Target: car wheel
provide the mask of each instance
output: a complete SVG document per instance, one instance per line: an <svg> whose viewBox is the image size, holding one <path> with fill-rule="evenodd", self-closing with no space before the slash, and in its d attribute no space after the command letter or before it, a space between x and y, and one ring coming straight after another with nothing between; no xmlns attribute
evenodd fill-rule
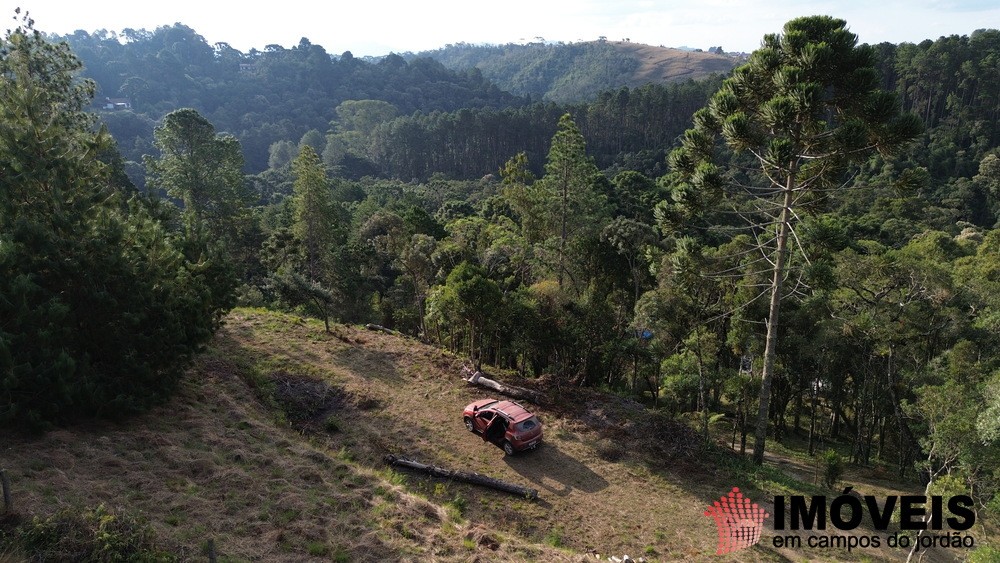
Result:
<svg viewBox="0 0 1000 563"><path fill-rule="evenodd" d="M467 429L471 432L475 432L475 430L474 423L472 419L468 417L465 417L464 420L465 425Z"/></svg>
<svg viewBox="0 0 1000 563"><path fill-rule="evenodd" d="M509 441L504 441L503 444L503 449L506 455L510 456L514 455L515 451L512 445Z"/></svg>

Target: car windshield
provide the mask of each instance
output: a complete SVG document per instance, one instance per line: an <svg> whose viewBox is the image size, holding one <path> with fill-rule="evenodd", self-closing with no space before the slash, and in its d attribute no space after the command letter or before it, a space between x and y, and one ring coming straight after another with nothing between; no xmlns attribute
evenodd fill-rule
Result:
<svg viewBox="0 0 1000 563"><path fill-rule="evenodd" d="M519 430L524 431L529 431L535 428L539 425L539 420L534 416L530 418L521 422L517 425Z"/></svg>

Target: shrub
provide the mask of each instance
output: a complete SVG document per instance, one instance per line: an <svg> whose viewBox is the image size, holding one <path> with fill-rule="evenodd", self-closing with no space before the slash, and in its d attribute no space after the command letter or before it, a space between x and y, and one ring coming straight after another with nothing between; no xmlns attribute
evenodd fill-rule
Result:
<svg viewBox="0 0 1000 563"><path fill-rule="evenodd" d="M49 561L174 561L178 558L158 547L153 529L146 522L126 514L117 514L101 505L92 510L65 509L46 518L35 517L29 522L22 523L12 536L14 546L30 560Z"/></svg>
<svg viewBox="0 0 1000 563"><path fill-rule="evenodd" d="M833 449L828 449L822 455L821 459L823 466L823 481L825 486L829 488L834 488L836 484L841 478L844 472L844 462L842 457Z"/></svg>

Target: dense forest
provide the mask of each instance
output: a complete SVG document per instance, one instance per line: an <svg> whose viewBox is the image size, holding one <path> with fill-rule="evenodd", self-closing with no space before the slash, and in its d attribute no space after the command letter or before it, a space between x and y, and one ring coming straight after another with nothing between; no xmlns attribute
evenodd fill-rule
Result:
<svg viewBox="0 0 1000 563"><path fill-rule="evenodd" d="M818 17L794 20L730 74L695 82L614 89L576 106L537 102L500 91L477 71L455 72L428 58L364 61L308 43L243 54L223 44L211 46L184 25L127 33L124 43L104 32L64 37L73 52L23 30L8 34L3 49L3 106L42 109L4 115L0 211L0 307L11 322L0 325L0 389L13 403L0 410L0 420L27 427L67 421L67 416L136 410L166 390L155 376L178 367L132 364L159 359L163 346L193 354L233 299L241 304L295 311L331 322L374 322L452 350L478 363L567 384L627 392L672 415L696 413L699 426L719 412L734 421L733 445L743 452L756 424L756 454L763 455L764 440L807 434L810 452L832 442L850 443L850 462L892 464L900 474L922 470L941 491L971 491L984 508L1000 513L1000 229L1000 30L984 30L912 44L858 45L841 20ZM119 148L94 128L83 99L95 91L98 107L107 98L127 97L132 108L98 113ZM88 346L79 331L92 323L123 328ZM125 369L149 375L147 385L118 385ZM53 137L38 147L15 135L38 130ZM74 410L56 409L37 389L49 389ZM163 312L123 306L134 302L165 303ZM125 367L96 350L123 350ZM78 56L89 82L72 81ZM99 160L67 159L40 155L101 155ZM153 352L119 341L131 333ZM110 306L121 309L114 320L100 316ZM58 290L82 279L68 297ZM170 332L176 341L145 332Z"/></svg>
<svg viewBox="0 0 1000 563"><path fill-rule="evenodd" d="M655 175L664 173L665 148L686 129L691 114L704 104L718 80L609 90L585 103L562 105L501 91L475 67L452 71L433 58L390 55L377 60L358 60L348 52L334 57L305 38L291 50L275 45L245 54L223 43L210 45L191 28L179 24L150 31L125 30L124 39L105 31L90 33L81 31L52 40L66 40L84 64L84 75L96 81L95 107L104 108L107 99L127 100L129 109L103 110L101 116L128 162L139 163L143 154L153 153L153 128L167 112L184 107L196 109L220 130L238 137L244 150L247 173L261 173L276 163L287 164L306 134L328 167L337 168L345 178L373 177L426 180L436 173L455 179L476 179L495 172L513 154L525 150L538 174L560 114L571 111L587 137L591 153L602 168L614 165ZM607 72L624 73L635 60L619 56L575 71L588 82L603 83ZM568 44L548 56L562 68L578 59ZM144 174L134 164L127 169L137 185L144 181Z"/></svg>

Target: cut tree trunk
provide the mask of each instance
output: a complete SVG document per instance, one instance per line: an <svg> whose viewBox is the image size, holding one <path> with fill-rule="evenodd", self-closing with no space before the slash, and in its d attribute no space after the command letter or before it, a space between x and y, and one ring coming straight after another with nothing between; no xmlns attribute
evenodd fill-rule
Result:
<svg viewBox="0 0 1000 563"><path fill-rule="evenodd" d="M401 466L420 471L436 477L450 479L490 488L516 495L532 500L538 500L538 491L533 489L486 476L473 472L456 471L422 463L390 454L385 457L386 463L395 466Z"/></svg>
<svg viewBox="0 0 1000 563"><path fill-rule="evenodd" d="M537 404L542 404L544 400L544 395L536 391L520 387L504 384L495 380L485 377L481 371L471 369L467 367L462 368L463 379L469 383L497 391L500 393L513 398L527 400Z"/></svg>

